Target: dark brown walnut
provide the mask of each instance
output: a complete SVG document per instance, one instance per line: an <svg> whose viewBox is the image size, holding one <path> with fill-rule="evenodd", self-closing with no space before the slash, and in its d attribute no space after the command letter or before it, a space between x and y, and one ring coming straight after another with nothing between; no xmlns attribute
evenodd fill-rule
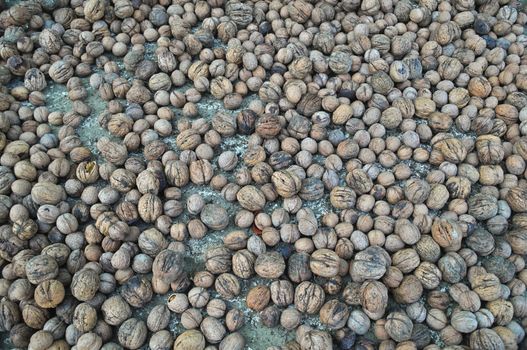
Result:
<svg viewBox="0 0 527 350"><path fill-rule="evenodd" d="M266 252L259 255L256 259L254 267L255 271L257 275L263 278L271 279L278 278L284 273L286 266L283 256L280 253L272 251L274 252Z"/></svg>
<svg viewBox="0 0 527 350"><path fill-rule="evenodd" d="M313 275L309 266L309 262L310 256L306 253L295 253L288 259L287 264L287 274L292 281L296 283L300 283L300 282L309 280Z"/></svg>
<svg viewBox="0 0 527 350"><path fill-rule="evenodd" d="M291 171L285 170L281 170L273 173L271 180L277 193L281 196L285 198L289 198L295 195L300 191L302 184L301 180L296 174Z"/></svg>
<svg viewBox="0 0 527 350"><path fill-rule="evenodd" d="M391 264L391 260L389 255L383 248L376 246L371 246L362 251L358 252L355 256L354 260L350 263L350 274L353 280L357 282L362 282L366 280L375 279L373 280L380 279L386 273L387 269Z"/></svg>
<svg viewBox="0 0 527 350"><path fill-rule="evenodd" d="M262 191L256 187L251 185L249 185L241 188L238 192L236 196L239 203L242 207L248 210L253 211L261 211L266 203L266 199Z"/></svg>
<svg viewBox="0 0 527 350"><path fill-rule="evenodd" d="M314 283L307 281L305 281L297 285L295 289L294 304L298 311L303 313L314 314L318 312L324 303L325 299L325 294L322 287Z"/></svg>
<svg viewBox="0 0 527 350"><path fill-rule="evenodd" d="M340 329L344 327L348 319L350 313L349 309L347 305L335 299L331 300L324 304L320 310L319 315L321 323L325 325L331 329Z"/></svg>
<svg viewBox="0 0 527 350"><path fill-rule="evenodd" d="M309 263L310 268L313 274L323 277L328 278L336 276L338 274L340 266L340 259L338 255L333 251L329 249L318 249L312 253Z"/></svg>
<svg viewBox="0 0 527 350"><path fill-rule="evenodd" d="M298 195L302 200L310 201L314 201L320 199L324 196L324 183L318 178L311 177L302 180L301 189Z"/></svg>
<svg viewBox="0 0 527 350"><path fill-rule="evenodd" d="M258 117L255 112L249 109L244 109L237 114L236 118L236 122L238 130L241 134L248 135L255 131L255 127L256 121Z"/></svg>
<svg viewBox="0 0 527 350"><path fill-rule="evenodd" d="M433 144L434 149L438 150L443 156L446 160L455 164L462 163L460 162L464 161L467 155L467 150L465 146L461 140L457 138L445 136L443 139Z"/></svg>
<svg viewBox="0 0 527 350"><path fill-rule="evenodd" d="M100 282L99 274L94 270L85 268L75 273L73 276L70 287L72 295L76 298L81 301L88 301L92 299L98 291Z"/></svg>
<svg viewBox="0 0 527 350"><path fill-rule="evenodd" d="M356 289L358 301L362 307L363 311L373 320L377 320L383 317L388 304L388 291L385 285L378 281L365 281L360 287Z"/></svg>
<svg viewBox="0 0 527 350"><path fill-rule="evenodd" d="M246 303L249 308L256 311L260 311L264 309L268 304L270 300L271 296L270 289L266 286L261 285L253 288L248 292L246 299Z"/></svg>
<svg viewBox="0 0 527 350"><path fill-rule="evenodd" d="M356 198L356 194L351 188L342 186L336 186L331 190L330 195L330 201L332 206L337 209L350 209L355 206Z"/></svg>
<svg viewBox="0 0 527 350"><path fill-rule="evenodd" d="M239 295L241 291L240 283L238 279L235 275L228 273L223 273L216 278L214 286L216 291L225 298L233 298Z"/></svg>

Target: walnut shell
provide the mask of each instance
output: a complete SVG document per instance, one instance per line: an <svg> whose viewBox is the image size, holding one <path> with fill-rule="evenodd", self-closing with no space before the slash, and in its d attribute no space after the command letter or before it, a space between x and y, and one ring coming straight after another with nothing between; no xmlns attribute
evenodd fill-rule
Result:
<svg viewBox="0 0 527 350"><path fill-rule="evenodd" d="M105 14L105 1L101 0L89 0L85 2L84 7L84 17L89 21L92 23L103 18Z"/></svg>
<svg viewBox="0 0 527 350"><path fill-rule="evenodd" d="M284 259L280 253L276 252L265 252L258 256L255 262L255 271L260 277L270 279L278 278L284 273L286 266Z"/></svg>
<svg viewBox="0 0 527 350"><path fill-rule="evenodd" d="M155 195L150 193L146 193L139 200L137 205L138 213L142 220L147 223L154 222L163 212L163 205L161 199Z"/></svg>
<svg viewBox="0 0 527 350"><path fill-rule="evenodd" d="M527 211L527 189L523 187L517 186L509 189L506 194L505 199L513 211L522 213Z"/></svg>
<svg viewBox="0 0 527 350"><path fill-rule="evenodd" d="M363 310L372 320L377 320L383 317L388 304L388 291L385 285L378 281L366 281L360 286L359 295L359 300Z"/></svg>
<svg viewBox="0 0 527 350"><path fill-rule="evenodd" d="M266 286L259 285L253 288L249 291L247 295L246 300L247 307L253 310L258 311L262 311L268 304L270 300L271 294L270 289Z"/></svg>
<svg viewBox="0 0 527 350"><path fill-rule="evenodd" d="M53 81L60 84L64 84L72 77L74 73L74 69L68 61L58 60L51 65L48 71L48 74Z"/></svg>
<svg viewBox="0 0 527 350"><path fill-rule="evenodd" d="M24 85L28 90L33 91L41 91L45 89L47 85L46 78L44 74L39 69L35 68L31 68L26 71L24 78Z"/></svg>
<svg viewBox="0 0 527 350"><path fill-rule="evenodd" d="M70 288L73 296L81 301L88 301L92 299L98 291L100 282L99 274L95 271L91 269L82 269L74 274L71 284Z"/></svg>
<svg viewBox="0 0 527 350"><path fill-rule="evenodd" d="M111 163L117 165L121 165L125 162L128 157L128 152L125 146L111 141L108 138L104 137L97 142L97 148L101 153L104 158Z"/></svg>
<svg viewBox="0 0 527 350"><path fill-rule="evenodd" d="M325 295L324 291L322 287L314 283L308 281L304 281L298 285L295 289L294 303L297 310L303 313L314 314L318 312L324 303L325 299Z"/></svg>
<svg viewBox="0 0 527 350"><path fill-rule="evenodd" d="M465 159L467 155L467 150L465 146L461 140L457 138L451 137L447 137L433 144L433 148L441 152L445 159L446 160L455 164L461 163Z"/></svg>
<svg viewBox="0 0 527 350"><path fill-rule="evenodd" d="M236 197L240 205L244 208L251 211L261 211L264 207L266 203L266 199L262 191L256 187L251 185L249 185L241 188L236 195Z"/></svg>
<svg viewBox="0 0 527 350"><path fill-rule="evenodd" d="M228 226L229 222L229 217L227 212L222 206L214 204L206 204L202 210L200 216L201 220L205 225L211 229L216 230L221 230Z"/></svg>
<svg viewBox="0 0 527 350"><path fill-rule="evenodd" d="M271 180L277 193L284 198L289 198L295 195L300 191L302 183L300 178L292 172L285 170L279 170L281 171L274 172L271 178Z"/></svg>
<svg viewBox="0 0 527 350"><path fill-rule="evenodd" d="M355 206L356 198L356 194L351 188L342 186L336 186L331 190L330 195L330 201L332 206L337 209L350 209Z"/></svg>
<svg viewBox="0 0 527 350"><path fill-rule="evenodd" d="M471 287L473 291L477 293L480 298L485 301L492 301L498 299L501 295L501 285L499 279L494 274L486 273L482 273L484 274L479 274L470 280Z"/></svg>
<svg viewBox="0 0 527 350"><path fill-rule="evenodd" d="M413 325L411 320L405 313L401 312L391 312L387 317L385 325L385 329L389 336L394 340L398 342L402 342L410 339L412 335Z"/></svg>
<svg viewBox="0 0 527 350"><path fill-rule="evenodd" d="M337 275L339 271L340 267L340 259L337 254L333 251L329 249L318 249L311 254L309 265L312 272L316 275L327 278L333 277Z"/></svg>
<svg viewBox="0 0 527 350"><path fill-rule="evenodd" d="M355 282L362 282L368 279L372 279L376 280L381 278L386 272L391 263L390 255L382 248L375 246L371 246L357 253L350 265L350 274Z"/></svg>
<svg viewBox="0 0 527 350"><path fill-rule="evenodd" d="M65 197L65 193L64 189L60 186L49 182L38 182L32 187L31 191L31 195L32 199L35 203L39 205L48 204L55 205L59 203Z"/></svg>
<svg viewBox="0 0 527 350"><path fill-rule="evenodd" d="M339 329L345 326L347 321L350 314L349 309L347 305L339 301L334 299L329 301L323 305L320 311L319 315L321 323L325 325L331 329Z"/></svg>
<svg viewBox="0 0 527 350"><path fill-rule="evenodd" d="M240 1L234 0L229 0L227 3L225 8L226 14L236 25L239 28L244 28L248 25L253 21L253 7L251 3L245 3Z"/></svg>
<svg viewBox="0 0 527 350"><path fill-rule="evenodd" d="M290 3L287 7L288 13L290 18L294 21L298 23L305 23L310 17L313 10L313 6L309 3L302 0L298 0Z"/></svg>
<svg viewBox="0 0 527 350"><path fill-rule="evenodd" d="M432 237L441 247L452 250L459 250L463 236L461 229L457 223L453 221L444 219L436 219L432 226Z"/></svg>
<svg viewBox="0 0 527 350"><path fill-rule="evenodd" d="M505 346L502 340L499 336L494 330L486 328L482 328L484 329L479 329L471 333L470 338L470 348L476 350L492 350L505 349Z"/></svg>
<svg viewBox="0 0 527 350"><path fill-rule="evenodd" d="M180 334L175 340L173 350L205 350L206 342L205 338L201 332L197 330L189 330Z"/></svg>
<svg viewBox="0 0 527 350"><path fill-rule="evenodd" d="M57 263L54 258L48 255L39 255L30 259L26 264L26 277L31 283L36 285L48 280L53 279L57 276L59 272Z"/></svg>
<svg viewBox="0 0 527 350"><path fill-rule="evenodd" d="M189 169L187 165L183 162L179 160L173 160L168 162L167 162L164 168L165 175L169 184L173 186L182 187L189 183L190 177Z"/></svg>
<svg viewBox="0 0 527 350"><path fill-rule="evenodd" d="M146 339L147 335L147 328L145 322L141 320L134 318L130 318L124 322L119 328L117 336L120 344L125 347L129 349L137 349L141 347L144 343Z"/></svg>

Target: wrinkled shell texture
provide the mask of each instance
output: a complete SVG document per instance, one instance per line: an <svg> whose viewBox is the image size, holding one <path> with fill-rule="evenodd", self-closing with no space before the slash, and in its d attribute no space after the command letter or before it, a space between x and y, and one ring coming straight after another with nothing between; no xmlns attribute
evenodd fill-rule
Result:
<svg viewBox="0 0 527 350"><path fill-rule="evenodd" d="M527 350L527 8L523 1L509 0L253 0L0 0L0 331L4 348L40 350L112 350L123 349L190 350L463 349L486 350Z"/></svg>

